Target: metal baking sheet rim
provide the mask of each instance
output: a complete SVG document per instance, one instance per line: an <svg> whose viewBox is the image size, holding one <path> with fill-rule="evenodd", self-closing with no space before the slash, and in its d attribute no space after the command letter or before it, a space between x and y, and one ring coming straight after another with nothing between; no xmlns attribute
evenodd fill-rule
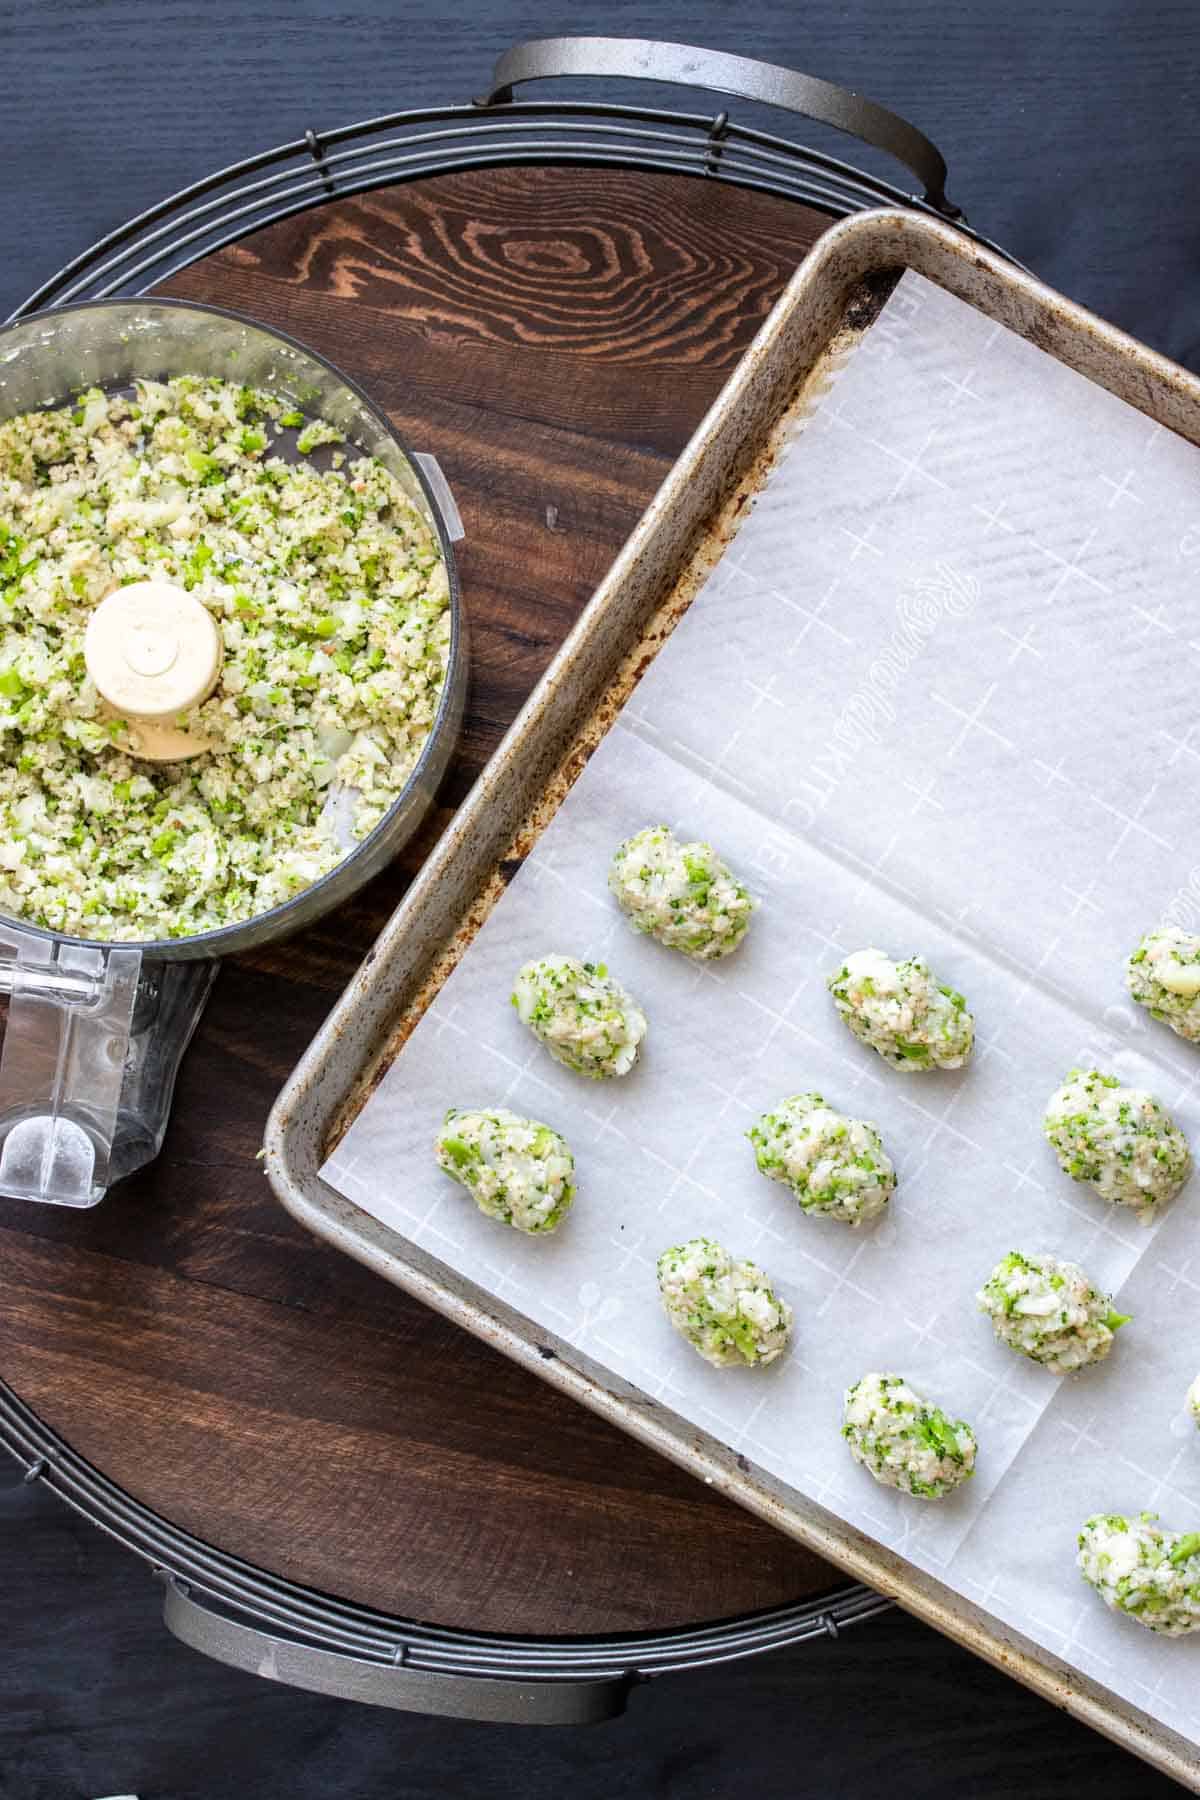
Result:
<svg viewBox="0 0 1200 1800"><path fill-rule="evenodd" d="M724 1446L577 1357L573 1363L542 1333L441 1266L333 1190L318 1175L327 1147L361 1105L506 884L505 863L536 838L736 527L737 516L770 463L781 425L821 390L824 369L857 335L848 310L865 283L913 268L1195 444L1200 442L1200 380L941 223L901 211L875 211L833 225L801 265L405 897L279 1096L266 1132L266 1171L282 1204L308 1230L366 1265L778 1528L1188 1787L1200 1793L1200 1757L1189 1742L785 1486L757 1472Z"/></svg>

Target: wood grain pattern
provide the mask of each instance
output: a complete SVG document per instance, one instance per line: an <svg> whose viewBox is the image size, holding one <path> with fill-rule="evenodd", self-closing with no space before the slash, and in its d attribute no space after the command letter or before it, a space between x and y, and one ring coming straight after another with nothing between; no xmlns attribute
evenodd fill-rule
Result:
<svg viewBox="0 0 1200 1800"><path fill-rule="evenodd" d="M463 741L436 814L396 867L314 931L226 966L184 1070L161 1160L86 1216L1 1202L0 1374L82 1453L163 1515L212 1542L293 1579L406 1616L482 1629L564 1633L656 1628L782 1602L833 1585L834 1572L348 1260L311 1240L277 1207L254 1156L277 1088L387 917L454 804L461 799L824 220L819 213L681 177L544 168L450 176L343 202L274 227L174 278L165 292L233 307L296 333L361 382L415 445L441 458L465 517L462 575L472 634L472 681Z"/></svg>

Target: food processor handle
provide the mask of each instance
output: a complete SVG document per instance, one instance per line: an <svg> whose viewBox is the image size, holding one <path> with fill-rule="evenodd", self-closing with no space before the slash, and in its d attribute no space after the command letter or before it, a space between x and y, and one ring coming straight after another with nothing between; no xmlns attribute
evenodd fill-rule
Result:
<svg viewBox="0 0 1200 1800"><path fill-rule="evenodd" d="M10 996L0 1064L0 1195L74 1207L94 1206L111 1183L152 1159L162 1142L179 1064L211 988L217 964L209 960L164 963L145 960L137 946L80 944L4 923L0 928L0 992Z"/></svg>

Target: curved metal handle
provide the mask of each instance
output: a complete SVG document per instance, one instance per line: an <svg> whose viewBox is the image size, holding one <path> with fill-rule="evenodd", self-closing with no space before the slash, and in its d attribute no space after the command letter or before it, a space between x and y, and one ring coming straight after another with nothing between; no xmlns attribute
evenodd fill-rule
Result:
<svg viewBox="0 0 1200 1800"><path fill-rule="evenodd" d="M962 214L945 196L946 163L934 144L900 116L852 91L784 67L725 52L653 40L598 37L561 37L529 41L505 52L494 67L491 91L479 100L480 106L510 103L516 84L551 77L621 77L700 87L785 108L849 134L896 157L924 183L924 200L951 220Z"/></svg>
<svg viewBox="0 0 1200 1800"><path fill-rule="evenodd" d="M629 1684L625 1679L520 1680L448 1674L404 1666L402 1646L398 1646L396 1663L383 1664L277 1637L205 1607L179 1580L168 1580L162 1616L169 1630L184 1643L222 1663L289 1685L364 1703L415 1712L492 1722L556 1725L597 1723L623 1713Z"/></svg>

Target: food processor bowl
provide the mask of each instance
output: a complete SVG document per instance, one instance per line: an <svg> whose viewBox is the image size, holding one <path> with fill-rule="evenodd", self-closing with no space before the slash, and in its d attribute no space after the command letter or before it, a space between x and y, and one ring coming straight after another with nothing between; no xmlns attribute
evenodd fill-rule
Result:
<svg viewBox="0 0 1200 1800"><path fill-rule="evenodd" d="M65 404L84 387L127 390L138 377L161 381L188 373L260 388L337 427L350 451L377 457L424 513L437 535L449 585L450 639L446 678L430 733L406 785L383 818L333 869L282 905L235 924L191 936L137 943L108 943L53 933L0 912L0 992L10 996L0 1061L0 1195L78 1207L94 1205L113 1182L154 1158L162 1144L178 1067L210 991L220 957L279 939L312 923L351 896L385 866L416 831L436 792L459 733L467 676L466 631L453 545L463 534L451 492L434 459L410 452L384 416L358 387L319 355L288 336L236 314L183 301L119 299L64 307L0 328L0 420Z"/></svg>

